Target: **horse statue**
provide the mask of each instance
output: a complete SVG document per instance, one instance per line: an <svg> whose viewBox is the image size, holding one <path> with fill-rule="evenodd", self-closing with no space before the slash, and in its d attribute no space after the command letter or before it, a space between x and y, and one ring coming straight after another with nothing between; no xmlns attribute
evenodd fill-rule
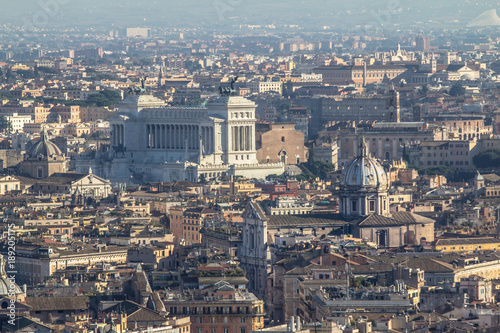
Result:
<svg viewBox="0 0 500 333"><path fill-rule="evenodd" d="M140 78L141 86L139 87L137 86L129 87L129 94L142 95L146 94L147 92L146 88L145 87L145 83L148 77L149 76L145 76Z"/></svg>
<svg viewBox="0 0 500 333"><path fill-rule="evenodd" d="M220 86L219 88L219 92L221 96L232 96L236 95L236 90L234 85L238 79L240 77L236 76L231 80L230 87L224 87Z"/></svg>

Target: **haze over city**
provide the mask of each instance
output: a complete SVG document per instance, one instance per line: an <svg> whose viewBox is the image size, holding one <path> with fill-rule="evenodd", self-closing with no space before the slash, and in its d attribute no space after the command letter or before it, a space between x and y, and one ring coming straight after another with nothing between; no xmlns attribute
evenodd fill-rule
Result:
<svg viewBox="0 0 500 333"><path fill-rule="evenodd" d="M386 1L381 0L371 1L356 0L347 2L323 0L308 1L298 0L285 1L279 0L271 1L257 0L252 2L235 0L140 1L125 1L113 0L105 1L89 0L85 1L67 0L54 1L23 0L23 7L19 6L12 2L2 4L3 9L0 14L3 24L18 24L46 7L54 16L46 26L53 27L61 26L68 27L108 27L112 26L123 27L131 24L155 27L172 27L183 28L190 27L228 28L235 24L268 25L273 24L300 25L309 30L320 29L324 26L352 29L372 21L383 22L386 28L390 28L393 24L400 28L419 28L425 30L429 28L458 28L486 10L500 8L500 3L495 1L454 1L450 0L436 1L425 0L419 1L400 0Z"/></svg>
<svg viewBox="0 0 500 333"><path fill-rule="evenodd" d="M0 23L0 333L500 333L500 33L500 1L360 0L186 0L182 1L110 0L24 0L1 3Z"/></svg>

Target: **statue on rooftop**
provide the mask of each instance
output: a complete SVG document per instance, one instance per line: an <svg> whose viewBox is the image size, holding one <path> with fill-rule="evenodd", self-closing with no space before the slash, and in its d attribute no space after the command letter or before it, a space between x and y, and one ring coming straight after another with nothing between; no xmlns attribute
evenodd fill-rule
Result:
<svg viewBox="0 0 500 333"><path fill-rule="evenodd" d="M240 77L236 76L231 80L230 87L224 87L220 86L219 88L219 92L221 96L232 96L236 95L236 90L234 85L238 79Z"/></svg>
<svg viewBox="0 0 500 333"><path fill-rule="evenodd" d="M141 95L145 95L147 92L146 88L145 87L145 83L148 77L149 76L144 76L140 78L141 85L140 87L136 86L129 87L129 94Z"/></svg>

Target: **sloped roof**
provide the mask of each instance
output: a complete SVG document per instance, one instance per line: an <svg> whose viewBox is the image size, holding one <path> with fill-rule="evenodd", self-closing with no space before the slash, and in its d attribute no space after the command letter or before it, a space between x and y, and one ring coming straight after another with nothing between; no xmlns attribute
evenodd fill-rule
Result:
<svg viewBox="0 0 500 333"><path fill-rule="evenodd" d="M268 221L268 227L305 226L324 226L341 225L346 223L339 214L308 214L304 215L273 215L269 216Z"/></svg>
<svg viewBox="0 0 500 333"><path fill-rule="evenodd" d="M304 267L294 267L294 268L290 270L285 273L287 275L303 275L308 274L310 270L308 268Z"/></svg>
<svg viewBox="0 0 500 333"><path fill-rule="evenodd" d="M434 223L435 221L431 219L418 214L416 214L409 212L395 212L391 214L393 218L406 224L407 223L423 223L425 224L430 223Z"/></svg>
<svg viewBox="0 0 500 333"><path fill-rule="evenodd" d="M363 227L368 226L376 226L374 227L381 226L398 226L403 225L405 224L400 221L396 220L392 218L376 214L372 214L367 217L359 222L358 225Z"/></svg>
<svg viewBox="0 0 500 333"><path fill-rule="evenodd" d="M91 175L92 175L93 179L98 180L104 183L110 183L106 180L93 174L71 173L55 173L50 176L37 182L37 183L46 184L70 185L83 179Z"/></svg>
<svg viewBox="0 0 500 333"><path fill-rule="evenodd" d="M149 284L148 280L144 271L140 270L142 271L137 270L132 280L136 287L140 292L151 292L151 288Z"/></svg>
<svg viewBox="0 0 500 333"><path fill-rule="evenodd" d="M88 310L90 301L88 296L70 296L68 297L26 297L26 303L32 307L32 311L46 311L69 310Z"/></svg>
<svg viewBox="0 0 500 333"><path fill-rule="evenodd" d="M391 217L384 216L376 214L372 214L360 221L357 225L361 227L370 227L393 226L400 226L410 224L428 224L436 222L429 218L416 214L409 212L395 212L391 214Z"/></svg>
<svg viewBox="0 0 500 333"><path fill-rule="evenodd" d="M454 272L455 268L450 264L435 259L421 258L412 258L405 262L405 265L410 268L416 269L418 268L426 272Z"/></svg>
<svg viewBox="0 0 500 333"><path fill-rule="evenodd" d="M128 315L127 320L129 322L164 322L168 320L157 312L146 308L140 307L139 307L136 311Z"/></svg>
<svg viewBox="0 0 500 333"><path fill-rule="evenodd" d="M500 240L492 237L484 237L480 238L459 238L445 239L441 239L437 240L436 245L437 246L459 245L480 244L500 243Z"/></svg>
<svg viewBox="0 0 500 333"><path fill-rule="evenodd" d="M351 270L355 273L360 274L373 274L377 273L382 272L392 271L393 267L391 264L372 264L368 265L363 265L351 266Z"/></svg>
<svg viewBox="0 0 500 333"><path fill-rule="evenodd" d="M488 181L492 182L496 182L500 181L500 176L499 176L495 174L486 174L481 176L483 177L483 178Z"/></svg>
<svg viewBox="0 0 500 333"><path fill-rule="evenodd" d="M151 300L154 305L154 310L161 312L166 312L166 310L165 306L158 293L159 292L154 292L152 293L151 294Z"/></svg>
<svg viewBox="0 0 500 333"><path fill-rule="evenodd" d="M14 320L14 325L11 325L7 322L4 323L3 328L10 331L15 332L19 332L25 328L35 325L50 330L52 333L54 330L40 322L38 322L26 317L19 317Z"/></svg>

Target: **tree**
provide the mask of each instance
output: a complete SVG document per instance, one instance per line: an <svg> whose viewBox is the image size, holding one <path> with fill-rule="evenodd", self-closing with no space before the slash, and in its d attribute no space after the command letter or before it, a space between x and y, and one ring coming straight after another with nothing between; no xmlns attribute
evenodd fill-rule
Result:
<svg viewBox="0 0 500 333"><path fill-rule="evenodd" d="M450 88L449 95L452 96L461 96L465 95L465 93L466 89L461 85L459 84L455 84Z"/></svg>
<svg viewBox="0 0 500 333"><path fill-rule="evenodd" d="M499 168L500 166L500 149L490 149L485 151L484 151L473 157L473 162L477 169L478 168Z"/></svg>
<svg viewBox="0 0 500 333"><path fill-rule="evenodd" d="M442 165L444 166L439 166L423 169L418 170L419 174L424 175L448 175L452 173L454 171L448 166L446 166Z"/></svg>
<svg viewBox="0 0 500 333"><path fill-rule="evenodd" d="M100 94L94 94L90 95L87 99L87 102L91 104L94 104L99 107L110 106L111 106L112 103L103 95L99 93Z"/></svg>
<svg viewBox="0 0 500 333"><path fill-rule="evenodd" d="M315 161L313 162L312 163L310 159L304 166L314 177L318 177L321 179L325 179L327 173L335 170L335 166L333 164L320 161Z"/></svg>
<svg viewBox="0 0 500 333"><path fill-rule="evenodd" d="M86 102L89 104L94 104L99 107L111 106L120 101L121 101L121 94L115 91L109 90L104 90L102 91L101 91L97 94L93 94L89 96Z"/></svg>
<svg viewBox="0 0 500 333"><path fill-rule="evenodd" d="M118 102L122 100L121 94L117 91L111 90L104 90L99 93L103 95L110 101L113 102Z"/></svg>
<svg viewBox="0 0 500 333"><path fill-rule="evenodd" d="M17 74L24 79L31 79L35 78L35 72L33 70L29 69L30 70L17 70Z"/></svg>
<svg viewBox="0 0 500 333"><path fill-rule="evenodd" d="M12 131L12 125L10 121L4 116L1 116L0 119L0 132L7 134L10 134Z"/></svg>
<svg viewBox="0 0 500 333"><path fill-rule="evenodd" d="M36 70L39 75L42 75L39 73L46 74L60 74L62 73L54 68L47 67L43 66L38 66L40 67L36 67Z"/></svg>

